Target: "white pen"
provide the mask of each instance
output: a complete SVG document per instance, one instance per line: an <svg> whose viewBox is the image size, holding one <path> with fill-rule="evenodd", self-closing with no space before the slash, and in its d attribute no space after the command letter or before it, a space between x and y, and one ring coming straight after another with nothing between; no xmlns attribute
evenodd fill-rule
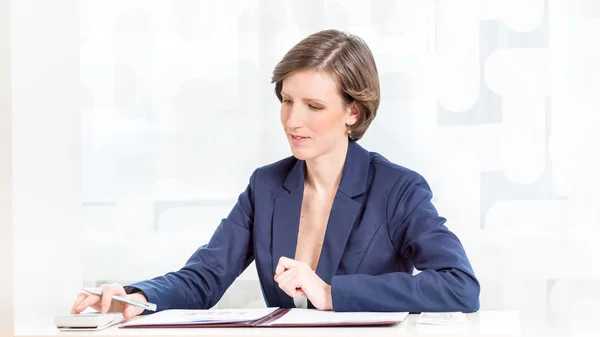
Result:
<svg viewBox="0 0 600 337"><path fill-rule="evenodd" d="M151 311L156 311L157 305L149 302L142 302L133 300L123 296L113 295L112 300L128 304ZM92 288L81 288L85 291L92 294L97 296L102 297L103 293L101 290Z"/></svg>

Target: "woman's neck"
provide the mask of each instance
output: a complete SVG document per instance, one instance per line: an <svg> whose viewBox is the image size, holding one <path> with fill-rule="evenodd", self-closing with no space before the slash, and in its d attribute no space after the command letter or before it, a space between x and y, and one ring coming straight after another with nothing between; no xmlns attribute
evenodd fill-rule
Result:
<svg viewBox="0 0 600 337"><path fill-rule="evenodd" d="M306 161L306 169L307 167L305 184L319 194L324 193L328 194L333 193L337 190L340 181L346 158L349 143L346 141L340 143L340 145L330 151L330 152L316 158Z"/></svg>

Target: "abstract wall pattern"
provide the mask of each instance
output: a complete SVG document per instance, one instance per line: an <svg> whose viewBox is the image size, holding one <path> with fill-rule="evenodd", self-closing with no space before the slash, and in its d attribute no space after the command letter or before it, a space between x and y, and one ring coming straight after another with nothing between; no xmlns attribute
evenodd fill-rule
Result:
<svg viewBox="0 0 600 337"><path fill-rule="evenodd" d="M327 1L157 1L82 2L81 60L84 194L85 225L90 234L88 281L119 280L127 282L180 266L197 245L206 240L246 185L253 168L290 155L279 122L279 108L270 79L272 69L285 52L306 35L326 27L347 30L364 38L376 57L382 85L382 101L378 116L360 144L424 175L433 187L435 205L464 243L482 283L482 309L511 309L537 319L558 319L585 308L598 308L600 296L600 269L595 257L599 256L600 195L598 115L600 64L600 3L592 0L565 0ZM145 239L171 247L173 263L129 269L129 273L117 275L102 265L100 242L124 253L119 241L110 241L110 231L135 231L146 233ZM262 305L256 279L250 270L224 297L223 305ZM235 302L236 294L244 293L243 303ZM108 232L105 239L98 239L98 232Z"/></svg>

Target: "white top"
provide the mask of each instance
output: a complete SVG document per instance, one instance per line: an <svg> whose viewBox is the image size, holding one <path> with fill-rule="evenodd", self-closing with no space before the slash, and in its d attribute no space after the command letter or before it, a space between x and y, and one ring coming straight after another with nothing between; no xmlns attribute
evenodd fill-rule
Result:
<svg viewBox="0 0 600 337"><path fill-rule="evenodd" d="M307 309L307 298L305 295L301 295L293 298L294 302L296 308L300 308Z"/></svg>

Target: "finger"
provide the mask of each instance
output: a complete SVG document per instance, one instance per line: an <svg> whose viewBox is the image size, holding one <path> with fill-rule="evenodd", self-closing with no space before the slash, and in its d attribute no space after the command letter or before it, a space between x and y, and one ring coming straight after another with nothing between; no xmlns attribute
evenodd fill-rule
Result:
<svg viewBox="0 0 600 337"><path fill-rule="evenodd" d="M297 289L302 287L302 283L299 277L294 277L288 281L284 286L285 291L290 297L294 297L297 296Z"/></svg>
<svg viewBox="0 0 600 337"><path fill-rule="evenodd" d="M286 294L292 297L296 296L297 288L300 288L302 285L298 276L296 269L292 269L282 274L281 279L279 286Z"/></svg>
<svg viewBox="0 0 600 337"><path fill-rule="evenodd" d="M282 256L279 260L278 264L276 268L275 273L276 275L280 274L286 270L292 268L297 265L298 262L292 259Z"/></svg>
<svg viewBox="0 0 600 337"><path fill-rule="evenodd" d="M133 317L137 315L137 311L139 311L139 309L133 306L131 306L129 305L123 312L123 313L125 320L128 320Z"/></svg>
<svg viewBox="0 0 600 337"><path fill-rule="evenodd" d="M285 257L281 257L279 260L275 270L275 275L278 275L284 272L286 268L284 266L282 262L283 259L287 259Z"/></svg>
<svg viewBox="0 0 600 337"><path fill-rule="evenodd" d="M292 269L286 269L288 270L284 270L278 274L277 273L274 277L274 280L279 283L280 281L281 283L281 277L284 275L289 275L291 270L294 270Z"/></svg>
<svg viewBox="0 0 600 337"><path fill-rule="evenodd" d="M109 309L111 305L112 300L112 296L115 295L115 290L113 286L107 285L103 285L100 287L103 293L102 297L101 306L101 313L106 313Z"/></svg>
<svg viewBox="0 0 600 337"><path fill-rule="evenodd" d="M306 295L303 289L301 288L296 288L296 292L292 297L302 296L302 295L306 296Z"/></svg>
<svg viewBox="0 0 600 337"><path fill-rule="evenodd" d="M296 272L292 278L291 278L285 286L288 292L291 297L296 297L307 293L303 290L308 289L310 294L310 288L313 287L312 281L308 274L306 270L300 267L292 269Z"/></svg>
<svg viewBox="0 0 600 337"><path fill-rule="evenodd" d="M115 284L111 285L111 289L112 287L114 291L114 295L122 296L126 296L127 295L124 288L119 284Z"/></svg>
<svg viewBox="0 0 600 337"><path fill-rule="evenodd" d="M100 299L98 296L89 294L75 309L75 313L80 313L86 309L90 306L100 301Z"/></svg>
<svg viewBox="0 0 600 337"><path fill-rule="evenodd" d="M87 298L88 294L83 292L79 294L74 302L74 303L71 310L71 314L76 314L76 308Z"/></svg>
<svg viewBox="0 0 600 337"><path fill-rule="evenodd" d="M283 287L287 282L293 278L296 273L297 272L293 269L291 269L284 272L278 276L276 276L277 278L276 282L277 282L281 289L283 289Z"/></svg>
<svg viewBox="0 0 600 337"><path fill-rule="evenodd" d="M280 284L279 286L282 291L287 295L291 297L293 297L293 295L295 292L295 288L293 289L288 285L290 284L289 282L285 284Z"/></svg>

